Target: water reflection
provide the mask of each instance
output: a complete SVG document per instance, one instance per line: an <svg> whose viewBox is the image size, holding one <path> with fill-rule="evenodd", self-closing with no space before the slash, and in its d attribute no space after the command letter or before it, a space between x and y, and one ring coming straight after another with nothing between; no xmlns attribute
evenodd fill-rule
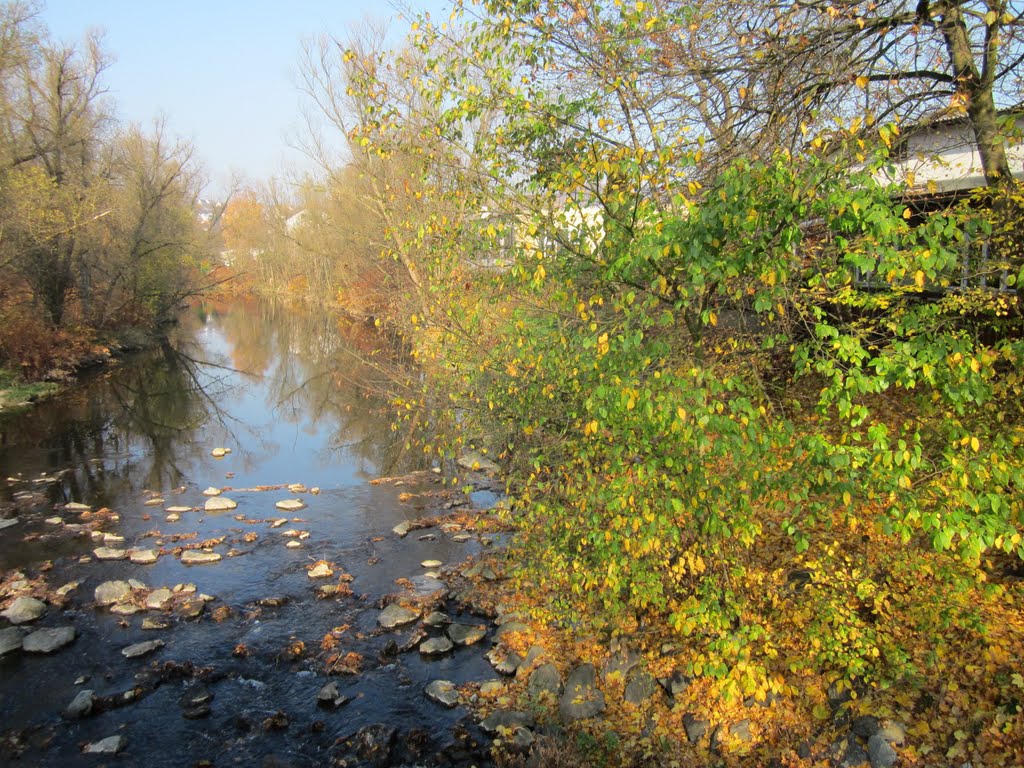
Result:
<svg viewBox="0 0 1024 768"><path fill-rule="evenodd" d="M260 302L240 302L229 305L203 304L191 308L169 341L93 378L66 394L0 422L0 474L24 477L24 482L6 484L6 498L27 485L45 494L49 502L84 501L95 506L113 506L144 489L163 490L203 480L197 471L217 443L236 447L233 469L241 483L305 482L327 484L343 461L346 473L361 475L405 470L404 436L391 430L380 388L383 368L402 364L397 346L384 344L371 327L338 321L324 313L299 314ZM34 482L42 474L55 478L55 482Z"/></svg>

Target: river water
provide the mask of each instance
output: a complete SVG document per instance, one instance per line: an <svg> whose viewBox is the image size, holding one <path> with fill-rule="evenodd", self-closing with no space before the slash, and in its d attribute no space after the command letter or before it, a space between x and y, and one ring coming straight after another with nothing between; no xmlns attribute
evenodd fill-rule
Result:
<svg viewBox="0 0 1024 768"><path fill-rule="evenodd" d="M495 677L477 647L462 647L435 660L386 647L403 636L377 628L380 599L424 578L424 559L451 564L479 553L487 542L432 528L400 539L390 529L404 519L437 513L450 502L484 505L495 497L484 490L471 498L443 496L441 478L416 463L405 435L393 430L372 385L381 364L395 361L373 332L358 324L340 327L328 316L297 316L262 305L239 303L190 309L171 343L93 376L68 392L0 423L0 503L18 522L0 530L0 601L7 604L27 580L39 597L73 581L80 584L27 628L74 626L75 642L51 654L7 653L0 660L0 761L21 765L230 765L481 764L483 739L460 707L448 710L424 698L424 686L439 677L460 684ZM175 598L175 609L118 616L93 602L96 586L113 579L137 579L148 590L185 584L212 598L198 619L179 609L190 587ZM96 560L103 533L113 548L152 548L161 553L155 564ZM221 561L185 566L176 548L208 540ZM90 716L70 720L61 714L81 690L93 690L99 702ZM117 758L82 754L83 746L116 735L125 737ZM317 693L331 680L351 701L335 710L317 706ZM203 510L210 485L239 504L235 511L213 513ZM120 652L129 645L159 638L164 646L141 658L127 659ZM336 573L330 580L311 579L307 572L318 561L327 561ZM275 502L298 497L308 506L296 512L280 512ZM408 474L420 470L406 483L371 484L371 478ZM342 584L340 595L318 598L316 587ZM206 709L192 706L200 691L213 695ZM395 728L394 746L374 751L372 739L390 741ZM336 659L356 660L357 674L327 674L354 665ZM165 629L142 629L145 618L162 620ZM172 506L190 508L175 522L166 510ZM65 506L72 502L90 506L88 516ZM223 459L210 455L218 446L232 449ZM351 574L348 596L338 574ZM289 483L320 491L288 490Z"/></svg>

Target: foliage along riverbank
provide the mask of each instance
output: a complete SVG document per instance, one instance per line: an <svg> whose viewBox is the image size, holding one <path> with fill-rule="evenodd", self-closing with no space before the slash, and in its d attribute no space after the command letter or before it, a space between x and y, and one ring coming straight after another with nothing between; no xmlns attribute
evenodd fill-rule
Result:
<svg viewBox="0 0 1024 768"><path fill-rule="evenodd" d="M441 459L457 456L466 443L479 442L506 467L519 535L509 554L526 611L565 642L565 660L603 664L617 638L642 655L648 674L687 683L671 703L628 716L571 725L593 762L700 765L713 758L731 764L1019 763L1024 736L1022 707L1024 480L1024 314L1015 286L1021 277L1021 189L998 171L975 197L931 206L889 182L901 146L900 106L879 93L865 110L860 99L873 77L839 72L851 96L832 117L782 102L764 107L779 118L752 134L726 143L713 120L663 88L665 62L681 57L658 34L688 38L712 19L658 4L566 10L492 2L468 9L462 26L417 21L402 52L387 52L360 38L315 62L308 82L353 156L330 183L359 176L367 209L378 213L371 239L406 292L388 319L406 330L426 373L394 395L407 417L424 413L440 435L420 447ZM902 724L900 739L877 741L870 717ZM832 19L823 11L792 21L819 35ZM990 92L957 92L961 106L993 98ZM755 67L742 41L733 40L738 65ZM710 727L692 740L684 736L696 720ZM770 75L781 83L802 72L781 68Z"/></svg>

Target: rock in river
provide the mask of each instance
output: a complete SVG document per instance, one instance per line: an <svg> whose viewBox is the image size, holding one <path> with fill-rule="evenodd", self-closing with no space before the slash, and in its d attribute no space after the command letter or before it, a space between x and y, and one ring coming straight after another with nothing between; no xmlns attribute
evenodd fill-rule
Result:
<svg viewBox="0 0 1024 768"><path fill-rule="evenodd" d="M237 508L237 502L229 498L222 496L216 496L207 499L204 505L204 509L209 512L227 511Z"/></svg>
<svg viewBox="0 0 1024 768"><path fill-rule="evenodd" d="M102 754L111 755L120 753L125 747L126 741L124 737L120 735L115 735L103 739L97 742L90 743L83 748L84 754Z"/></svg>
<svg viewBox="0 0 1024 768"><path fill-rule="evenodd" d="M277 509L288 512L296 511L305 508L306 504L299 499L287 499L285 500L279 501L274 505Z"/></svg>
<svg viewBox="0 0 1024 768"><path fill-rule="evenodd" d="M437 656L445 654L451 651L455 645L445 636L428 639L419 646L420 653L424 656Z"/></svg>
<svg viewBox="0 0 1024 768"><path fill-rule="evenodd" d="M4 611L0 614L6 618L13 624L17 625L34 621L44 615L47 609L46 604L41 601L31 597L26 597L22 596L15 599L11 605Z"/></svg>
<svg viewBox="0 0 1024 768"><path fill-rule="evenodd" d="M21 649L22 645L22 640L25 631L17 627L10 627L0 630L0 657L1 657L12 651Z"/></svg>
<svg viewBox="0 0 1024 768"><path fill-rule="evenodd" d="M86 689L79 692L65 710L64 713L68 719L78 719L88 716L92 712L96 699L94 691Z"/></svg>
<svg viewBox="0 0 1024 768"><path fill-rule="evenodd" d="M121 653L126 658L131 659L140 657L148 654L164 646L164 641L158 639L134 644L122 649Z"/></svg>
<svg viewBox="0 0 1024 768"><path fill-rule="evenodd" d="M208 552L200 550L185 550L181 556L181 562L186 565L203 564L216 562L222 559L221 554L214 552Z"/></svg>
<svg viewBox="0 0 1024 768"><path fill-rule="evenodd" d="M459 695L455 686L452 682L444 680L435 680L427 685L425 689L426 696L432 700L449 708L455 707L459 700Z"/></svg>
<svg viewBox="0 0 1024 768"><path fill-rule="evenodd" d="M312 579L321 578L328 578L332 576L334 572L327 563L323 561L319 562L307 572L308 577Z"/></svg>
<svg viewBox="0 0 1024 768"><path fill-rule="evenodd" d="M94 594L96 603L101 606L108 606L118 602L131 592L131 586L125 581L118 580L103 582L97 587Z"/></svg>
<svg viewBox="0 0 1024 768"><path fill-rule="evenodd" d="M453 623L448 627L447 632L450 639L457 645L462 645L466 646L474 644L483 638L486 633L486 627L479 625L470 625L458 623Z"/></svg>
<svg viewBox="0 0 1024 768"><path fill-rule="evenodd" d="M384 629L391 629L411 623L419 619L419 613L410 610L396 603L392 603L385 608L378 617L377 621Z"/></svg>
<svg viewBox="0 0 1024 768"><path fill-rule="evenodd" d="M318 693L317 698L317 705L322 708L331 709L339 708L350 701L351 697L345 695L340 693L337 683L329 682L322 687Z"/></svg>
<svg viewBox="0 0 1024 768"><path fill-rule="evenodd" d="M32 653L51 653L71 643L76 638L76 628L69 626L35 630L23 639L22 646L24 651Z"/></svg>
<svg viewBox="0 0 1024 768"><path fill-rule="evenodd" d="M173 594L169 588L158 588L149 594L146 599L146 607L151 610L162 610L172 598Z"/></svg>
<svg viewBox="0 0 1024 768"><path fill-rule="evenodd" d="M128 552L123 549L107 547L101 547L94 550L94 556L100 560L122 560L128 558Z"/></svg>
<svg viewBox="0 0 1024 768"><path fill-rule="evenodd" d="M156 562L158 558L158 555L156 551L152 549L133 549L129 551L129 557L132 563L139 564L151 564Z"/></svg>
<svg viewBox="0 0 1024 768"><path fill-rule="evenodd" d="M222 458L231 452L231 448L217 447L211 450L211 455L216 458Z"/></svg>

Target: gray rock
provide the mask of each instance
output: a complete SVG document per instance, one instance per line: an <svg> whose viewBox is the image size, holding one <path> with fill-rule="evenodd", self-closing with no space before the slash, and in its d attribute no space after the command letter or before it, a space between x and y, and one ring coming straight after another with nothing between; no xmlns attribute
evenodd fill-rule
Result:
<svg viewBox="0 0 1024 768"><path fill-rule="evenodd" d="M866 740L878 733L881 727L879 719L871 715L864 715L853 719L850 725L850 730L857 736Z"/></svg>
<svg viewBox="0 0 1024 768"><path fill-rule="evenodd" d="M516 751L522 753L528 753L536 741L536 737L531 730L525 727L519 727L514 729L514 733L512 741L512 748Z"/></svg>
<svg viewBox="0 0 1024 768"><path fill-rule="evenodd" d="M522 664L524 659L514 652L494 649L485 656L496 671L504 675L514 675Z"/></svg>
<svg viewBox="0 0 1024 768"><path fill-rule="evenodd" d="M175 609L176 614L182 618L187 619L197 619L205 612L206 602L199 597L191 597L178 604Z"/></svg>
<svg viewBox="0 0 1024 768"><path fill-rule="evenodd" d="M624 693L625 702L638 706L652 697L658 689L658 685L652 676L642 669L636 667L627 674L627 682Z"/></svg>
<svg viewBox="0 0 1024 768"><path fill-rule="evenodd" d="M306 504L299 499L288 499L276 502L275 507L280 510L288 512L298 511L306 507Z"/></svg>
<svg viewBox="0 0 1024 768"><path fill-rule="evenodd" d="M445 654L451 651L454 646L451 640L446 637L442 636L429 639L420 644L419 649L420 653L425 656L437 656Z"/></svg>
<svg viewBox="0 0 1024 768"><path fill-rule="evenodd" d="M459 700L459 694L455 686L452 682L444 680L435 680L428 684L425 689L425 695L432 700L446 707L451 708L457 705Z"/></svg>
<svg viewBox="0 0 1024 768"><path fill-rule="evenodd" d="M481 640L486 635L486 627L478 625L469 625L458 623L453 623L448 627L447 632L448 636L455 645L466 646L474 644Z"/></svg>
<svg viewBox="0 0 1024 768"><path fill-rule="evenodd" d="M13 624L18 625L32 622L43 616L46 612L47 608L45 603L34 598L22 596L15 599L9 607L0 614Z"/></svg>
<svg viewBox="0 0 1024 768"><path fill-rule="evenodd" d="M753 738L749 728L750 724L750 720L744 719L726 728L722 726L717 727L712 734L711 739L711 747L712 751L717 751L721 746L727 734L732 739L747 743L751 742Z"/></svg>
<svg viewBox="0 0 1024 768"><path fill-rule="evenodd" d="M129 551L129 558L133 564L151 564L156 562L158 558L158 553L152 549L133 549Z"/></svg>
<svg viewBox="0 0 1024 768"><path fill-rule="evenodd" d="M393 765L392 754L394 744L398 733L397 728L381 723L367 726L359 730L353 740L354 747L359 758L377 768L382 768Z"/></svg>
<svg viewBox="0 0 1024 768"><path fill-rule="evenodd" d="M146 590L147 586L142 582L133 578L129 578L128 583L129 587L134 590Z"/></svg>
<svg viewBox="0 0 1024 768"><path fill-rule="evenodd" d="M671 676L664 678L660 678L658 681L668 694L674 697L683 693L690 685L691 679L681 672L676 669Z"/></svg>
<svg viewBox="0 0 1024 768"><path fill-rule="evenodd" d="M336 709L351 701L351 697L345 695L341 693L337 684L333 682L329 682L322 687L317 695L317 705L322 708L331 709Z"/></svg>
<svg viewBox="0 0 1024 768"><path fill-rule="evenodd" d="M10 627L0 630L0 657L4 656L13 651L21 649L25 630L18 627Z"/></svg>
<svg viewBox="0 0 1024 768"><path fill-rule="evenodd" d="M123 549L107 547L101 547L94 550L93 555L99 560L122 560L128 557L127 551Z"/></svg>
<svg viewBox="0 0 1024 768"><path fill-rule="evenodd" d="M411 623L419 619L419 614L396 603L392 603L385 608L378 617L377 621L380 626L386 629L391 629Z"/></svg>
<svg viewBox="0 0 1024 768"><path fill-rule="evenodd" d="M134 603L128 602L118 602L109 607L110 612L115 614L124 616L133 615L142 611L143 609Z"/></svg>
<svg viewBox="0 0 1024 768"><path fill-rule="evenodd" d="M182 564L189 565L204 564L216 562L222 559L221 554L214 552L206 552L202 550L187 550L181 553L181 560Z"/></svg>
<svg viewBox="0 0 1024 768"><path fill-rule="evenodd" d="M120 753L125 748L126 742L125 738L120 735L115 735L86 745L83 749L84 754L104 754L111 755Z"/></svg>
<svg viewBox="0 0 1024 768"><path fill-rule="evenodd" d="M95 589L94 595L96 603L101 606L108 606L120 601L131 593L131 586L125 581L118 580L104 582Z"/></svg>
<svg viewBox="0 0 1024 768"><path fill-rule="evenodd" d="M392 532L399 536L400 538L404 538L412 529L412 521L403 521L393 527Z"/></svg>
<svg viewBox="0 0 1024 768"><path fill-rule="evenodd" d="M23 638L22 647L25 652L34 653L50 653L60 649L73 642L77 633L74 627L67 626L36 630Z"/></svg>
<svg viewBox="0 0 1024 768"><path fill-rule="evenodd" d="M424 623L432 627L438 627L442 626L450 621L449 617L443 613L438 611L434 611L424 618Z"/></svg>
<svg viewBox="0 0 1024 768"><path fill-rule="evenodd" d="M203 506L206 512L219 512L232 510L238 507L238 503L229 498L222 496L215 496L207 499Z"/></svg>
<svg viewBox="0 0 1024 768"><path fill-rule="evenodd" d="M869 764L869 758L867 753L856 738L841 738L834 742L830 748L832 764L839 768L866 768Z"/></svg>
<svg viewBox="0 0 1024 768"><path fill-rule="evenodd" d="M86 689L79 692L65 710L64 714L69 719L77 719L86 717L92 713L93 707L96 701L95 691Z"/></svg>
<svg viewBox="0 0 1024 768"><path fill-rule="evenodd" d="M533 717L528 713L519 711L503 710L497 710L483 720L480 724L481 728L487 733L491 735L497 734L500 729L507 729L512 730L516 728L531 727L534 723Z"/></svg>
<svg viewBox="0 0 1024 768"><path fill-rule="evenodd" d="M697 744L706 733L709 725L708 721L700 719L688 713L683 716L683 723L688 739L691 744Z"/></svg>
<svg viewBox="0 0 1024 768"><path fill-rule="evenodd" d="M429 573L415 576L410 579L413 586L413 595L419 597L423 597L439 593L443 596L447 595L447 585L435 576Z"/></svg>
<svg viewBox="0 0 1024 768"><path fill-rule="evenodd" d="M537 659L544 655L545 651L543 647L539 645L534 645L529 648L525 659L522 664L522 666L528 668L532 666Z"/></svg>
<svg viewBox="0 0 1024 768"><path fill-rule="evenodd" d="M624 680L628 672L640 663L640 657L634 650L627 648L621 648L611 654L602 671L603 678L607 681L613 676L618 675Z"/></svg>
<svg viewBox="0 0 1024 768"><path fill-rule="evenodd" d="M902 723L896 722L889 722L879 730L877 735L889 744L904 745L906 738L906 730Z"/></svg>
<svg viewBox="0 0 1024 768"><path fill-rule="evenodd" d="M164 640L156 639L157 640L146 641L134 644L122 649L121 653L125 658L130 659L141 657L157 650L165 645Z"/></svg>
<svg viewBox="0 0 1024 768"><path fill-rule="evenodd" d="M886 739L880 731L869 738L867 748L868 757L872 768L892 768L895 764L898 757L897 753Z"/></svg>
<svg viewBox="0 0 1024 768"><path fill-rule="evenodd" d="M18 524L21 520L17 517L7 519L0 519L0 531Z"/></svg>
<svg viewBox="0 0 1024 768"><path fill-rule="evenodd" d="M556 697L560 696L562 692L561 677L556 667L549 663L537 667L530 676L527 685L527 694L533 698L539 697L542 693L549 693Z"/></svg>
<svg viewBox="0 0 1024 768"><path fill-rule="evenodd" d="M162 610L172 598L173 594L171 590L167 588L158 588L150 593L146 598L146 607L151 610Z"/></svg>
<svg viewBox="0 0 1024 768"><path fill-rule="evenodd" d="M147 617L142 621L141 629L146 630L162 630L167 629L171 626L169 622L163 619L156 619Z"/></svg>
<svg viewBox="0 0 1024 768"><path fill-rule="evenodd" d="M583 664L574 669L570 674L565 684L565 689L560 702L559 709L563 720L570 722L593 717L601 713L605 708L605 701L603 693L596 688L597 676L595 668L592 664Z"/></svg>

